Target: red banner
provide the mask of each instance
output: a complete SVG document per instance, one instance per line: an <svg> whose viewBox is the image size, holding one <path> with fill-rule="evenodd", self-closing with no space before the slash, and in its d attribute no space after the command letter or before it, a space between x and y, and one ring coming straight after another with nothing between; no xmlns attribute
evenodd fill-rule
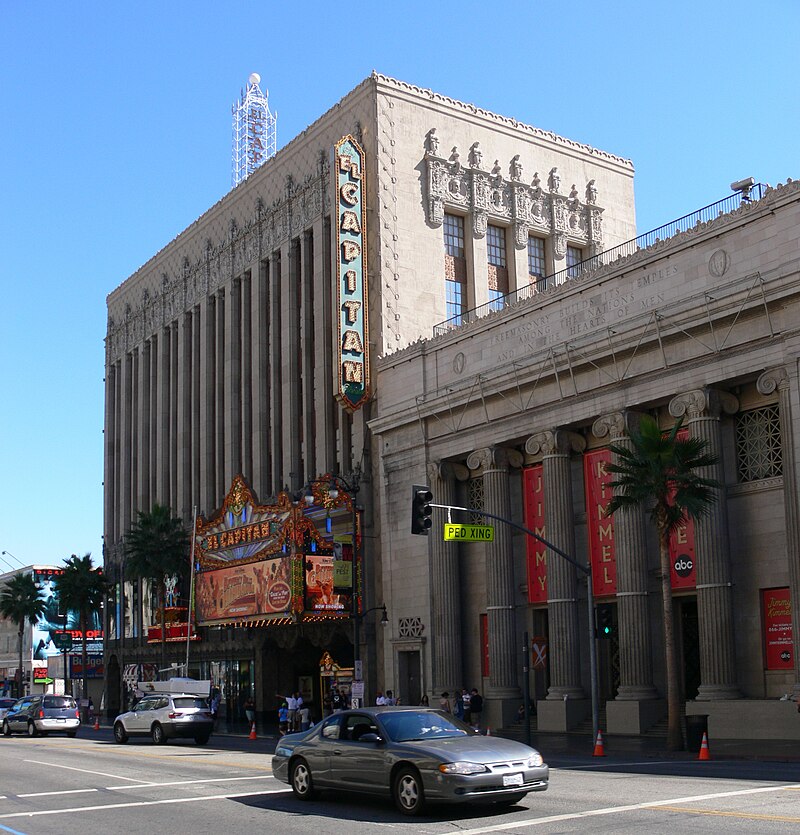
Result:
<svg viewBox="0 0 800 835"><path fill-rule="evenodd" d="M788 587L768 589L761 589L765 670L793 670L792 620L791 611L790 591Z"/></svg>
<svg viewBox="0 0 800 835"><path fill-rule="evenodd" d="M595 451L585 453L583 457L587 521L588 544L592 569L593 592L596 597L615 595L617 590L616 577L616 565L613 518L604 515L613 495L613 489L607 485L612 479L605 466L611 462L612 456L610 449L600 449Z"/></svg>
<svg viewBox="0 0 800 835"><path fill-rule="evenodd" d="M687 517L678 529L671 533L669 545L671 583L672 589L694 589L696 584L696 561L694 527L693 519ZM683 440L688 439L688 430L682 428L678 433L677 438Z"/></svg>
<svg viewBox="0 0 800 835"><path fill-rule="evenodd" d="M539 535L545 537L543 466L539 464L523 469L523 487L525 526ZM526 539L527 565L528 603L547 603L547 583L546 546L529 536Z"/></svg>

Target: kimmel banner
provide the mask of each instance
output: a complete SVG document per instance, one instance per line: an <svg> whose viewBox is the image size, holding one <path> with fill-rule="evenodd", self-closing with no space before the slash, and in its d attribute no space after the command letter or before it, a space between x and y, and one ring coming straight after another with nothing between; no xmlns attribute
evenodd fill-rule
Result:
<svg viewBox="0 0 800 835"><path fill-rule="evenodd" d="M282 614L289 611L291 602L290 567L290 556L279 557L220 569L202 571L196 575L196 617L198 625L208 625L218 621L226 621L262 615Z"/></svg>
<svg viewBox="0 0 800 835"><path fill-rule="evenodd" d="M617 588L613 517L606 517L605 513L613 495L613 490L607 485L612 479L605 466L611 462L612 454L609 449L600 449L595 451L585 453L583 457L587 520L588 543L592 568L593 594L598 597L616 594Z"/></svg>
<svg viewBox="0 0 800 835"><path fill-rule="evenodd" d="M679 528L671 534L669 544L671 584L673 590L694 589L696 584L696 567L694 524L692 518L686 517ZM682 428L676 437L681 440L685 440L688 436L688 430Z"/></svg>
<svg viewBox="0 0 800 835"><path fill-rule="evenodd" d="M543 469L542 464L523 469L523 486L525 526L539 535L545 537ZM528 535L526 539L527 561L528 603L547 603L547 581L546 546Z"/></svg>
<svg viewBox="0 0 800 835"><path fill-rule="evenodd" d="M794 665L793 658L792 621L791 611L790 592L788 587L768 589L761 589L763 619L765 662L765 670L792 670Z"/></svg>

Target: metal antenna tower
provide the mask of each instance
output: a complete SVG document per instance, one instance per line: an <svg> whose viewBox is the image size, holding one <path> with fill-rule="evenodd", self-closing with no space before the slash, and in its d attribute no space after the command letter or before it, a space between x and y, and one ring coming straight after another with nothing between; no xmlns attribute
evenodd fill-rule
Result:
<svg viewBox="0 0 800 835"><path fill-rule="evenodd" d="M246 93L241 91L239 99L232 106L232 187L237 186L257 168L276 153L276 132L277 114L270 111L268 103L268 91L262 92L259 85L262 77L257 73L252 73L249 77Z"/></svg>

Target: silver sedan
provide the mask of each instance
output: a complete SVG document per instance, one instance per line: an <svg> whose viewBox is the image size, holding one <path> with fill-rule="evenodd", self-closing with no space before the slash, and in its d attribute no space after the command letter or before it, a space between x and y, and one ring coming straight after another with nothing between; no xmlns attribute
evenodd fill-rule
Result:
<svg viewBox="0 0 800 835"><path fill-rule="evenodd" d="M319 789L336 789L381 795L390 793L399 811L407 815L420 815L427 801L450 803L472 802L513 805L530 792L547 790L550 772L538 751L524 744L503 738L482 736L465 723L439 710L407 707L377 707L346 711L331 716L304 733L287 735L279 741L272 763L274 777L292 786L295 797L302 800L312 799Z"/></svg>

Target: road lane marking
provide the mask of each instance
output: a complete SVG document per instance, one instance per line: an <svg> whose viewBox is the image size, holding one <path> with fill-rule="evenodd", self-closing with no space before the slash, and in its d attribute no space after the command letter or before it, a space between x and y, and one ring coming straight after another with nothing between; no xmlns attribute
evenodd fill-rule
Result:
<svg viewBox="0 0 800 835"><path fill-rule="evenodd" d="M252 792L229 793L207 796L187 798L183 797L152 801L142 801L123 803L105 804L64 809L45 810L0 814L0 819L25 818L80 813L129 808L136 808L152 806L234 799L282 793L291 794L291 788L285 788Z"/></svg>
<svg viewBox="0 0 800 835"><path fill-rule="evenodd" d="M784 784L703 795L689 796L622 806L603 807L574 813L555 815L524 821L518 821L469 829L459 829L459 835L483 835L483 833L498 832L511 829L519 829L550 824L558 822L609 815L630 811L651 810L657 807L667 807L675 804L717 799L725 797L732 797L780 791L788 789L800 789L800 784Z"/></svg>
<svg viewBox="0 0 800 835"><path fill-rule="evenodd" d="M59 768L76 771L88 774L93 774L115 779L121 779L140 784L150 782L148 781L138 780L134 778L128 778L123 776L73 767L57 764L31 760L24 760L24 762L35 764L39 764L54 768Z"/></svg>
<svg viewBox="0 0 800 835"><path fill-rule="evenodd" d="M10 833L12 835L25 835L27 834L17 831L19 830L12 829L1 824L0 825L0 829L4 832ZM6 799L4 796L0 799Z"/></svg>
<svg viewBox="0 0 800 835"><path fill-rule="evenodd" d="M256 780L273 780L278 779L270 775L265 775L261 776L226 777L192 780L173 781L167 782L153 782L140 785L108 786L104 788L109 791L120 790L182 785L191 785L205 783L211 783L241 781Z"/></svg>
<svg viewBox="0 0 800 835"><path fill-rule="evenodd" d="M91 787L86 789L80 789L32 793L20 794L16 795L17 798L26 798L74 794L96 792L99 790Z"/></svg>
<svg viewBox="0 0 800 835"><path fill-rule="evenodd" d="M661 806L659 807L653 807L651 811L658 811L662 810L671 811L687 814L712 816L731 817L741 818L751 820L759 820L800 823L800 817L795 816L793 817L721 810L712 810L678 806L674 807L668 806Z"/></svg>

